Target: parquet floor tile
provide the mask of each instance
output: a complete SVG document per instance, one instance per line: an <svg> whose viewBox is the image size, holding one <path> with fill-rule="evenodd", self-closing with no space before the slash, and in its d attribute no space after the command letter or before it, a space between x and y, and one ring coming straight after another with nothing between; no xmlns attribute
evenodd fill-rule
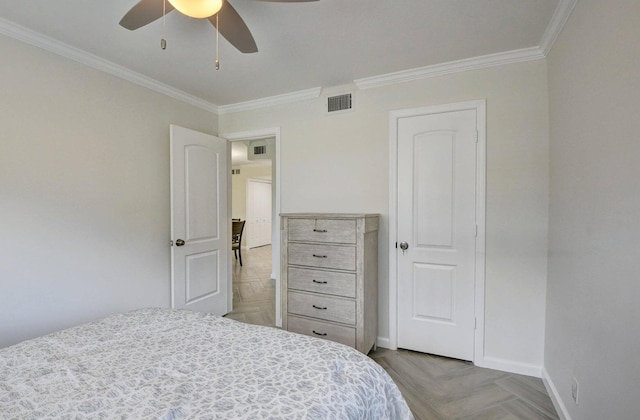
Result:
<svg viewBox="0 0 640 420"><path fill-rule="evenodd" d="M275 326L275 284L271 277L272 270L271 265L271 245L242 251L243 266L240 266L239 262L235 259L232 267L233 271L233 311L225 316L228 318L256 325Z"/></svg>
<svg viewBox="0 0 640 420"><path fill-rule="evenodd" d="M404 350L390 350L380 348L368 355L387 371L397 384L414 414L416 420L465 419L491 419L502 420L521 419L526 420L559 418L547 393L541 379L477 367L468 362Z"/></svg>

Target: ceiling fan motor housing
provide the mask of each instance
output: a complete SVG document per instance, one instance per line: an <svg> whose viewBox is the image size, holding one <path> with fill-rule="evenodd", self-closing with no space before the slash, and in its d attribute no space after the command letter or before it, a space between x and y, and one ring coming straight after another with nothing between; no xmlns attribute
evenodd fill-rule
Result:
<svg viewBox="0 0 640 420"><path fill-rule="evenodd" d="M216 14L222 7L222 0L168 0L174 8L183 14L195 18L207 18Z"/></svg>

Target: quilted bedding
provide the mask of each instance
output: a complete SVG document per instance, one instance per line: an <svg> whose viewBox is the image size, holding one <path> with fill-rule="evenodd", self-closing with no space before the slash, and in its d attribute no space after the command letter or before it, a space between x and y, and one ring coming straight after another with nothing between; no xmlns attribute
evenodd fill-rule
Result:
<svg viewBox="0 0 640 420"><path fill-rule="evenodd" d="M144 309L114 316L25 342L0 350L0 419L78 418L167 419L195 418L202 419L408 419L413 418L396 385L380 366L354 349L328 341L295 334L272 328L250 325L206 314L178 310Z"/></svg>

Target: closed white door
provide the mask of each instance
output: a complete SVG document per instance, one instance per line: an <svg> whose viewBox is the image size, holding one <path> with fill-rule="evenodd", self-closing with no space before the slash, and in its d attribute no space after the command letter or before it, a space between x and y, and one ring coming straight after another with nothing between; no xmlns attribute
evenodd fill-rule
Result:
<svg viewBox="0 0 640 420"><path fill-rule="evenodd" d="M228 161L230 157L227 140L177 126L171 124L170 131L171 155L171 232L173 244L171 255L172 272L171 285L172 308L183 308L222 315L230 311L228 266L229 260L230 239L228 213Z"/></svg>
<svg viewBox="0 0 640 420"><path fill-rule="evenodd" d="M272 196L272 185L270 181L258 180L249 180L247 188L247 225L245 234L247 239L247 246L250 248L271 244L271 238Z"/></svg>
<svg viewBox="0 0 640 420"><path fill-rule="evenodd" d="M476 110L464 110L400 118L398 122L398 317L398 347L465 360L473 360L474 350L475 310L474 306L476 228L476 171L477 133Z"/></svg>

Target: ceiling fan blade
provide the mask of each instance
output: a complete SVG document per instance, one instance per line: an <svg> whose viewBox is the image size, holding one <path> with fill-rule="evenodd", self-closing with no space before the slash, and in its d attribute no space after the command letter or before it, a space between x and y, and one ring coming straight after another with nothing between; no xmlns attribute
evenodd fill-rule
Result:
<svg viewBox="0 0 640 420"><path fill-rule="evenodd" d="M221 9L218 13L219 23L219 33L223 36L236 48L243 53L256 53L258 49L254 39L249 29L241 17L228 1L224 1ZM216 15L207 18L216 27Z"/></svg>
<svg viewBox="0 0 640 420"><path fill-rule="evenodd" d="M119 23L123 27L130 30L134 30L146 25L162 17L163 15L163 4L164 0L141 0L126 13ZM166 14L175 9L167 0L166 5Z"/></svg>

